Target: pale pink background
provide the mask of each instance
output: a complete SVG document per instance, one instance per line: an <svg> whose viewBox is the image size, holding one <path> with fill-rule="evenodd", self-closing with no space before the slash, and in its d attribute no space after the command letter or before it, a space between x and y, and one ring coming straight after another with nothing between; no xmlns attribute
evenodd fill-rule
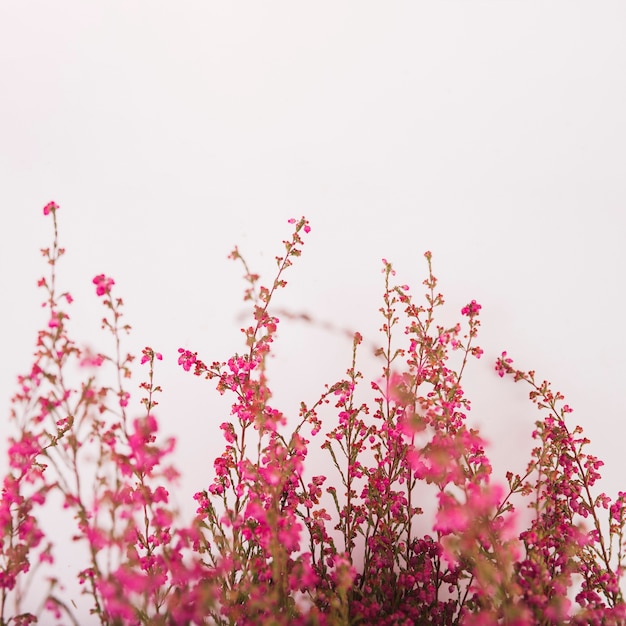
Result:
<svg viewBox="0 0 626 626"><path fill-rule="evenodd" d="M209 483L222 442L218 426L228 415L228 404L209 383L194 378L176 366L177 347L190 347L208 362L240 350L241 269L225 258L235 243L269 282L290 218L306 215L313 225L302 256L286 277L290 284L276 304L377 340L382 285L381 256L394 261L399 279L420 292L426 268L422 253L430 248L451 322L473 297L482 304L482 361L472 363L465 389L474 402L472 419L498 447L492 451L497 472L524 469L536 410L525 400L528 390L497 378L492 361L505 348L521 367L534 368L563 391L605 464L605 489L612 495L624 485L624 299L626 187L626 5L621 2L239 2L46 2L0 3L0 347L0 403L6 416L16 374L27 369L37 328L44 320L35 280L45 271L38 249L50 243L51 225L40 210L51 199L60 204L61 237L69 252L59 269L61 284L75 295L72 324L78 338L105 350L91 277L102 272L114 277L134 331L126 346L137 353L147 343L165 355L156 375L164 388L159 414L165 432L178 436L178 461L185 477L175 497L189 514L192 494ZM285 321L271 370L278 407L293 415L301 399L312 402L324 384L340 377L349 365L351 343L340 334ZM329 468L328 458L314 454L312 472ZM366 357L362 367L372 377L378 368ZM75 565L64 555L68 579Z"/></svg>

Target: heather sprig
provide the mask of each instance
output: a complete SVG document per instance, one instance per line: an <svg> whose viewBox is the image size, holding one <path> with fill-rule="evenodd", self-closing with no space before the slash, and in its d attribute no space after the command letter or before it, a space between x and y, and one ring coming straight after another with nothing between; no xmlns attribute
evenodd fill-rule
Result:
<svg viewBox="0 0 626 626"><path fill-rule="evenodd" d="M198 551L205 556L205 564L219 575L223 582L220 600L221 615L214 617L221 623L257 623L271 618L277 623L293 624L303 616L294 595L310 593L317 581L311 562L311 554L299 551L303 526L296 511L299 501L297 490L301 482L308 441L299 432L306 421L315 424L314 412L304 411L300 424L287 439L279 432L286 424L286 417L270 404L271 395L266 374L266 361L280 320L268 310L277 290L286 286L283 273L301 253L301 232L310 232L308 222L302 217L296 224L291 240L284 242L286 255L276 257L278 271L271 288L256 285L259 277L251 272L236 247L230 258L242 261L248 286L243 299L252 302L252 324L242 330L247 350L243 355L236 354L225 362L215 362L209 367L189 350L180 348L179 364L188 372L193 366L195 375L216 380L219 393L233 392L232 421L223 422L220 427L227 444L225 451L214 463L216 475L209 489L194 496L199 504L197 524L205 534ZM219 501L219 507L213 504L212 499Z"/></svg>
<svg viewBox="0 0 626 626"><path fill-rule="evenodd" d="M130 396L125 383L131 376L130 365L134 357L121 351L121 335L131 330L122 320L122 299L112 297L114 281L103 274L94 277L97 296L101 297L108 314L102 320L102 328L113 334L115 351L112 357L79 348L67 333L69 316L64 307L73 302L69 292L58 293L56 285L57 263L66 251L58 245L57 204L48 203L43 214L52 216L54 231L53 247L41 250L49 265L49 275L40 279L37 285L45 290L49 321L39 334L31 373L18 377L19 389L12 401L12 417L18 433L9 447L9 474L5 477L2 496L3 530L2 560L4 568L1 623L23 623L38 616L21 613L19 577L30 570L32 558L53 564L54 554L51 542L32 555L45 538L39 521L48 493L60 492L66 509L72 513L77 525L73 540L86 543L89 565L76 575L92 601L92 611L104 625L119 620L156 624L166 605L170 616L175 614L187 589L197 583L182 560L194 537L190 531L175 532L166 484L177 478L176 470L161 463L173 451L174 440L156 442L158 426L152 411L157 404L154 395L161 389L153 383L153 362L163 357L149 348L144 349L142 363L149 363L149 380L140 386L148 393L142 401L147 413L132 420L127 415ZM58 594L59 581L52 579L44 608L57 618L63 613L75 622L68 604ZM108 363L113 367L117 387L100 386L95 372ZM14 590L15 614L6 619L8 593ZM83 375L77 385L70 370L75 364Z"/></svg>
<svg viewBox="0 0 626 626"><path fill-rule="evenodd" d="M570 615L574 623L622 623L626 616L626 609L620 584L623 570L624 550L624 495L621 491L614 502L604 493L597 493L596 484L601 478L599 469L604 463L585 450L590 443L579 425L569 426L567 420L573 409L564 402L564 394L553 390L547 381L538 382L534 371L527 372L514 368L512 359L504 351L496 364L496 370L501 377L506 374L512 376L515 382L523 381L532 387L528 397L544 414L543 419L537 421L532 436L537 442L524 479L508 473L508 479L513 489L525 495L534 514L530 528L520 534L525 554L516 564L518 580L526 603L531 607L536 618L545 615L564 622ZM572 608L568 591L579 587L574 599L579 609ZM604 525L601 515L609 517Z"/></svg>

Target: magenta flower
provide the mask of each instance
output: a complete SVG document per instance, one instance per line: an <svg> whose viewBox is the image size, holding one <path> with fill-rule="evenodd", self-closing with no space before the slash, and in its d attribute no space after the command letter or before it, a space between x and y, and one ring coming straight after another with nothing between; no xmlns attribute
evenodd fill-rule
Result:
<svg viewBox="0 0 626 626"><path fill-rule="evenodd" d="M51 212L54 213L57 209L58 211L59 207L56 203L51 201L43 207L43 214L46 216L50 214Z"/></svg>
<svg viewBox="0 0 626 626"><path fill-rule="evenodd" d="M511 365L513 361L512 359L507 357L507 351L503 351L500 358L496 361L495 369L498 374L501 378L509 371L512 369Z"/></svg>
<svg viewBox="0 0 626 626"><path fill-rule="evenodd" d="M186 370L184 371L189 371L194 364L196 363L197 359L197 353L192 353L188 350L182 349L184 348L179 348L178 351L180 355L178 359L178 364L182 366Z"/></svg>
<svg viewBox="0 0 626 626"><path fill-rule="evenodd" d="M92 282L96 285L96 292L98 296L102 296L110 293L111 288L116 282L111 278L106 277L103 273L94 278Z"/></svg>
<svg viewBox="0 0 626 626"><path fill-rule="evenodd" d="M162 354L153 350L153 349L149 347L145 347L142 352L142 357L140 363L144 364L147 362L152 361L156 358L158 360L162 360Z"/></svg>
<svg viewBox="0 0 626 626"><path fill-rule="evenodd" d="M467 316L471 317L477 315L480 310L483 307L475 301L477 300L472 300L470 303L461 309L461 314Z"/></svg>

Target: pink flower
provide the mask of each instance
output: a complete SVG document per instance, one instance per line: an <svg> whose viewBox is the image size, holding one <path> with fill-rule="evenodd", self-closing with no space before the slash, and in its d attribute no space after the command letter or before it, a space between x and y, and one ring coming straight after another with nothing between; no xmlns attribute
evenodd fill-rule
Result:
<svg viewBox="0 0 626 626"><path fill-rule="evenodd" d="M102 296L106 294L110 293L111 288L116 282L111 278L106 277L103 273L94 278L92 282L96 285L96 292L98 296Z"/></svg>
<svg viewBox="0 0 626 626"><path fill-rule="evenodd" d="M482 306L475 301L477 300L472 300L470 303L461 309L461 314L472 317L477 315Z"/></svg>
<svg viewBox="0 0 626 626"><path fill-rule="evenodd" d="M100 367L103 363L105 359L104 355L98 354L94 354L88 346L84 351L80 361L79 360L79 365L81 368L94 367Z"/></svg>
<svg viewBox="0 0 626 626"><path fill-rule="evenodd" d="M151 347L145 347L142 352L141 364L145 364L146 362L151 361L155 358L158 360L162 360L162 354L154 351Z"/></svg>
<svg viewBox="0 0 626 626"><path fill-rule="evenodd" d="M477 346L476 346L471 349L471 353L478 359L481 357L484 352L485 351L481 348Z"/></svg>
<svg viewBox="0 0 626 626"><path fill-rule="evenodd" d="M307 220L303 217L299 220L294 219L296 218L290 218L288 221L289 224L296 224L297 222L297 230L298 230L302 227L305 233L309 233L311 229Z"/></svg>
<svg viewBox="0 0 626 626"><path fill-rule="evenodd" d="M59 207L56 203L51 201L43 207L43 214L46 216L50 214L51 212L54 213Z"/></svg>
<svg viewBox="0 0 626 626"><path fill-rule="evenodd" d="M55 619L61 619L62 615L59 604L53 599L48 598L45 602L45 610L51 613Z"/></svg>
<svg viewBox="0 0 626 626"><path fill-rule="evenodd" d="M448 534L452 532L464 532L470 522L467 510L460 506L441 506L438 512L436 521L433 527L434 530L444 534Z"/></svg>
<svg viewBox="0 0 626 626"><path fill-rule="evenodd" d="M189 371L194 364L196 363L197 359L197 353L192 353L188 350L182 349L184 348L179 348L178 351L180 355L178 360L178 364L182 366L186 370L184 371Z"/></svg>
<svg viewBox="0 0 626 626"><path fill-rule="evenodd" d="M496 364L495 369L498 374L501 378L505 375L505 373L511 369L510 364L514 361L510 358L507 358L507 351L503 351L500 358L498 358Z"/></svg>

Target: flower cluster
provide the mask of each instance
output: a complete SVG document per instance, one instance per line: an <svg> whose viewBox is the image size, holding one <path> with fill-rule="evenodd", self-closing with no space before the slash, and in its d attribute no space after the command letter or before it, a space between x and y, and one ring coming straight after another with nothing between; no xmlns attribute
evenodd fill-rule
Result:
<svg viewBox="0 0 626 626"><path fill-rule="evenodd" d="M384 287L381 314L380 377L365 386L356 361L364 337L354 332L352 356L346 375L300 406L297 415L286 415L274 405L266 371L280 321L273 303L285 284L284 273L301 253L303 235L311 232L307 219L289 220L294 227L270 287L261 286L236 247L230 257L243 262L251 321L242 329L245 349L224 361L204 362L189 348L178 349L178 365L215 384L218 392L233 397L231 415L220 423L225 449L214 462L212 480L194 498L198 507L192 523L182 523L170 503L170 492L179 475L171 462L176 441L160 436L155 368L164 355L145 346L139 362L147 371L138 408L129 389L134 356L121 351L122 337L131 330L123 321L122 298L113 297L115 281L101 273L92 280L106 310L101 327L112 336L112 354L96 354L75 344L67 332L71 294L56 291L56 267L64 251L58 244L56 203L43 207L54 223L54 246L42 250L51 272L37 282L46 291L47 323L39 333L32 367L20 377L12 405L8 471L3 480L0 508L0 624L27 624L76 617L53 576L41 602L26 607L24 589L40 567L54 567L57 554L43 523L45 508L60 499L74 519L73 540L83 544L88 565L75 573L91 603L93 619L101 624L303 625L420 624L485 626L493 624L624 624L626 619L621 583L625 555L626 491L613 499L597 490L602 462L590 452L581 428L569 424L571 409L547 381L539 382L534 373L517 370L505 351L496 363L496 373L530 385L530 399L543 412L531 434L536 444L525 472L495 479L482 436L466 422L471 405L460 384L468 362L484 353L477 343L481 305L474 300L460 310L465 324L438 325L436 311L444 305L427 251L428 274L424 302L416 300L407 284L396 284L393 266L383 258ZM312 475L306 459L314 439L329 457L330 473ZM533 513L528 528L519 529L518 509L525 505ZM433 521L427 521L423 508L427 492L437 505ZM114 386L101 385L98 376L106 366L116 373ZM83 377L77 385L68 373L73 362Z"/></svg>
<svg viewBox="0 0 626 626"><path fill-rule="evenodd" d="M467 316L471 317L479 314L479 310L483 307L474 300L472 300L468 305L464 306L461 310L461 314Z"/></svg>
<svg viewBox="0 0 626 626"><path fill-rule="evenodd" d="M96 285L96 292L98 296L102 296L110 293L112 287L115 283L113 279L107 277L103 274L95 276L92 282Z"/></svg>

